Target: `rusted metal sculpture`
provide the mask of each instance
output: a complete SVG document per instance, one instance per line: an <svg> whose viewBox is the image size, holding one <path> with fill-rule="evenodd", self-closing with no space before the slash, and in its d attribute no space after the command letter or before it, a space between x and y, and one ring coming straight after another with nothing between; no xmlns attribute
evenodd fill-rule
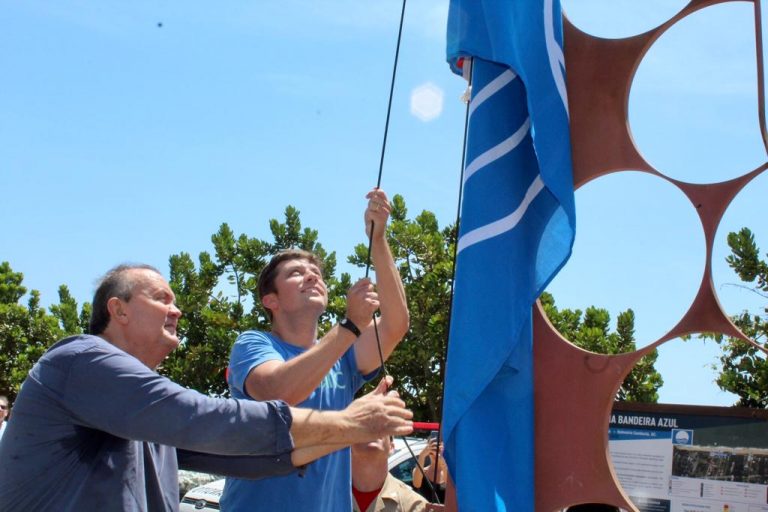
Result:
<svg viewBox="0 0 768 512"><path fill-rule="evenodd" d="M717 227L732 199L752 180L768 168L766 163L730 181L711 184L693 184L671 179L646 161L634 143L628 122L629 93L636 70L646 53L665 31L684 18L704 8L737 0L693 0L676 15L658 27L637 36L621 39L602 39L584 33L564 19L565 54L573 154L574 184L576 188L607 174L628 170L648 173L669 182L683 192L699 215L706 242L706 264L699 289L688 310L674 327L657 341L635 352L617 355L601 355L582 350L565 340L548 321L539 305L534 308L534 336L536 451L536 512L554 512L579 503L604 503L630 510L637 510L619 485L610 462L607 430L614 398L623 380L640 359L665 342L690 333L715 332L743 340L765 351L761 346L748 338L733 324L720 305L712 278L712 248ZM768 152L764 111L760 0L746 0L754 5L757 49L759 121L764 143Z"/></svg>

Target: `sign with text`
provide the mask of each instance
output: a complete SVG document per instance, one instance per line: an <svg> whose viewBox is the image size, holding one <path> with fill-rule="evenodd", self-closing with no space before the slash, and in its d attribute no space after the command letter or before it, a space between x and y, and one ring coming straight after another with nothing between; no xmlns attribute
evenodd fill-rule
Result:
<svg viewBox="0 0 768 512"><path fill-rule="evenodd" d="M738 408L616 403L609 422L609 446L613 465L621 485L641 512L768 512L768 411Z"/></svg>

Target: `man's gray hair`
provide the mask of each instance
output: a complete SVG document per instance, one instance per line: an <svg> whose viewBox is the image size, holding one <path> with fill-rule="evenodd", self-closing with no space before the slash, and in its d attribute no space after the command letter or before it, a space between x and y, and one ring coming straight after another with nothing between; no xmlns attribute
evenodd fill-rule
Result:
<svg viewBox="0 0 768 512"><path fill-rule="evenodd" d="M110 298L116 297L126 302L130 300L135 283L135 279L131 277L131 270L149 270L161 274L155 267L144 264L121 264L108 271L100 280L92 302L92 310L88 332L93 335L98 335L104 332L110 322L110 316L107 305Z"/></svg>

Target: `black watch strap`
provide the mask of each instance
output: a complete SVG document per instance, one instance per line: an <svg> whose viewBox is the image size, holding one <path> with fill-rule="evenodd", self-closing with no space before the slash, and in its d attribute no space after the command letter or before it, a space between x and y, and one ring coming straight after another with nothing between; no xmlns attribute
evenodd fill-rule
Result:
<svg viewBox="0 0 768 512"><path fill-rule="evenodd" d="M352 321L345 317L338 323L340 327L347 329L353 333L357 337L361 336L361 331Z"/></svg>

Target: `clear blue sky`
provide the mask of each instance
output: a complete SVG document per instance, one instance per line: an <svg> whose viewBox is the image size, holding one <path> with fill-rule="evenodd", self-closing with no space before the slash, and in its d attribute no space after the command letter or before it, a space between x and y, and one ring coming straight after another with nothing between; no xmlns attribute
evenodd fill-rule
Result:
<svg viewBox="0 0 768 512"><path fill-rule="evenodd" d="M67 284L80 302L90 300L95 278L121 261L143 261L165 269L171 253L211 250L210 237L224 221L237 232L268 239L268 219L278 217L289 203L297 207L305 224L319 230L321 243L344 259L364 239L361 218L365 192L375 184L401 3L397 0L285 0L278 2L7 0L0 4L0 180L2 184L0 258L25 275L25 285L41 291L45 305L55 302L58 285ZM630 121L635 139L649 161L674 178L695 182L730 180L766 161L757 123L754 47L750 5L739 2L706 9L662 37L638 71L631 99ZM646 345L667 331L685 311L699 283L704 262L703 237L694 212L677 190L660 180L636 173L623 173L595 181L577 192L578 235L572 260L550 287L561 307L604 306L615 315L628 307L636 310L638 345ZM408 5L382 185L386 192L403 194L412 216L424 209L435 212L443 225L453 221L457 201L464 109L459 99L466 85L449 71L444 59L447 0L411 0ZM667 384L661 390L662 402L728 404L733 401L713 385L714 344L672 341L662 349L658 366ZM622 37L642 32L664 21L686 3L678 0L563 0L564 8L579 27L602 37ZM722 303L730 313L763 307L765 301L730 285L738 281L723 264L726 233L745 225L752 227L765 254L768 244L764 207L768 176L756 180L729 210L717 238L715 276ZM412 107L413 92L426 90L443 105L419 105L433 116L418 118ZM653 211L639 210L647 201L658 206Z"/></svg>

